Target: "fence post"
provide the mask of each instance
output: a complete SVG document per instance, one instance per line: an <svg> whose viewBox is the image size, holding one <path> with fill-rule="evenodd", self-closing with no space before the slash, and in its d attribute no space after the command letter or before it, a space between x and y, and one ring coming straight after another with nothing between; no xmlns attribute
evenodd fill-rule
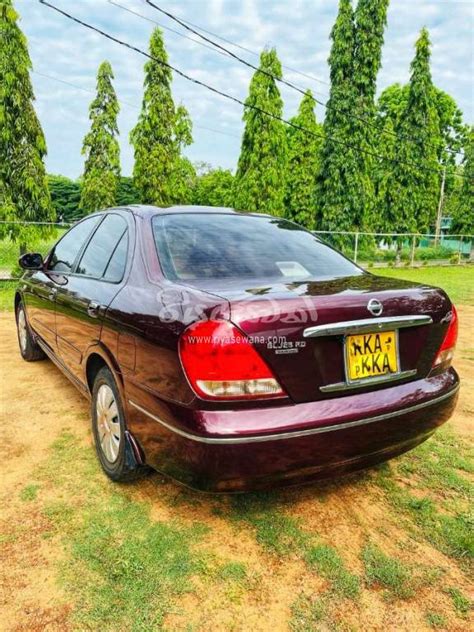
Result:
<svg viewBox="0 0 474 632"><path fill-rule="evenodd" d="M459 240L458 257L458 264L461 264L462 260L463 242L463 236L461 235Z"/></svg>
<svg viewBox="0 0 474 632"><path fill-rule="evenodd" d="M446 175L446 166L444 166L442 178L437 214L435 233L435 247L438 247L440 238L443 207L444 198L444 194Z"/></svg>
<svg viewBox="0 0 474 632"><path fill-rule="evenodd" d="M354 262L357 262L358 252L358 245L359 235L359 231L356 231L355 235L354 254Z"/></svg>
<svg viewBox="0 0 474 632"><path fill-rule="evenodd" d="M410 263L411 267L415 266L414 265L415 255L416 242L416 238L415 234L412 238L411 256Z"/></svg>

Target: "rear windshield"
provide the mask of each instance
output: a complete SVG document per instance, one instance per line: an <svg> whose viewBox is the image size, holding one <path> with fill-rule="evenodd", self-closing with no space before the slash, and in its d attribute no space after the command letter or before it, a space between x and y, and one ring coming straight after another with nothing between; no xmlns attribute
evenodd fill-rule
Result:
<svg viewBox="0 0 474 632"><path fill-rule="evenodd" d="M364 273L358 267L310 233L291 222L284 219L228 214L185 213L173 215L158 215L153 218L153 230L159 258L166 277L173 280L194 280L246 278L277 278L283 281L289 280L320 279L359 275Z"/></svg>

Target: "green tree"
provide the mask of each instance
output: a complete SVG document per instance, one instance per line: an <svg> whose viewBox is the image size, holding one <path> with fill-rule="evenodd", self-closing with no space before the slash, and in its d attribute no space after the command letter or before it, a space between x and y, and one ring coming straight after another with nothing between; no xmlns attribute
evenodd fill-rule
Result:
<svg viewBox="0 0 474 632"><path fill-rule="evenodd" d="M140 116L137 124L130 134L130 139L134 148L135 162L133 174L135 185L140 194L142 203L164 206L179 202L182 197L190 171L188 166L183 160L181 154L182 148L192 142L191 122L184 106L175 107L171 90L172 75L171 70L157 61L168 61L161 30L157 27L152 33L149 50L152 57L145 65L144 94Z"/></svg>
<svg viewBox="0 0 474 632"><path fill-rule="evenodd" d="M451 232L459 234L474 234L474 127L471 127L467 135L464 148L463 169L462 173L463 177L458 196L458 203L453 216L453 224L451 228Z"/></svg>
<svg viewBox="0 0 474 632"><path fill-rule="evenodd" d="M455 163L455 152L461 148L465 138L466 128L463 122L463 117L462 113L453 97L437 87L433 85L433 97L439 124L436 137L431 140L431 144L435 146L440 163ZM377 105L377 126L381 135L386 117L391 117L394 130L399 130L407 106L410 89L410 84L403 85L395 83L385 89L380 96ZM411 139L399 136L399 141L412 142Z"/></svg>
<svg viewBox="0 0 474 632"><path fill-rule="evenodd" d="M374 222L375 190L373 174L375 161L373 155L377 148L377 139L375 130L376 114L375 98L377 78L380 68L389 0L359 0L354 14L355 26L353 83L355 90L355 102L351 120L351 142L359 150L356 156L358 163L357 181L355 191L358 197L353 199L355 226L360 227L365 226L371 230Z"/></svg>
<svg viewBox="0 0 474 632"><path fill-rule="evenodd" d="M108 61L103 61L99 67L97 75L97 94L89 109L89 117L91 121L91 129L84 138L82 152L86 157L82 183L80 208L87 212L91 212L114 205L116 201L117 187L120 176L120 150L117 137L118 133L117 118L119 111L119 105L112 81L114 77L111 65Z"/></svg>
<svg viewBox="0 0 474 632"><path fill-rule="evenodd" d="M83 214L79 208L81 193L81 187L79 181L74 181L62 175L48 175L47 177L52 203L58 220L70 221L79 217Z"/></svg>
<svg viewBox="0 0 474 632"><path fill-rule="evenodd" d="M288 152L285 205L285 213L288 218L309 228L313 228L315 224L316 206L316 181L319 164L319 155L322 139L322 127L317 123L314 108L314 99L311 93L308 89L300 104L298 114L291 120L295 125L315 134L310 136L306 131L292 127L287 127L287 136Z"/></svg>
<svg viewBox="0 0 474 632"><path fill-rule="evenodd" d="M210 168L204 173L198 176L197 179L192 200L194 204L205 206L222 207L233 207L233 176L231 172L220 168L214 169Z"/></svg>
<svg viewBox="0 0 474 632"><path fill-rule="evenodd" d="M430 67L430 44L428 31L423 28L416 43L416 53L411 65L411 74L406 103L400 114L395 130L399 138L396 140L393 163L386 162L387 173L386 178L386 188L390 190L390 200L385 200L384 211L390 219L393 232L407 232L424 231L435 220L439 190L438 158L440 133L439 126L439 118L436 107L436 94L432 83Z"/></svg>
<svg viewBox="0 0 474 632"><path fill-rule="evenodd" d="M359 158L356 150L352 148L352 136L351 118L355 102L355 88L353 80L354 70L354 53L355 39L354 16L350 0L340 0L338 16L331 32L332 45L329 59L331 86L324 124L324 138L321 149L320 168L317 180L317 199L318 205L317 228L321 230L342 231L351 230L360 225L362 216L360 201Z"/></svg>
<svg viewBox="0 0 474 632"><path fill-rule="evenodd" d="M171 186L173 193L173 204L192 204L197 175L194 166L190 160L186 157L180 156L176 162L171 179Z"/></svg>
<svg viewBox="0 0 474 632"><path fill-rule="evenodd" d="M397 193L397 189L393 187L392 172L392 162L395 158L396 148L396 140L393 121L391 117L385 117L379 124L380 131L378 149L380 155L384 156L386 160L377 160L374 165L374 169L373 173L375 185L376 206L378 213L374 214L371 226L371 232L382 232L386 233L395 232L398 224L397 218L393 213L396 207L394 203ZM390 243L390 239L386 240Z"/></svg>
<svg viewBox="0 0 474 632"><path fill-rule="evenodd" d="M54 220L54 211L51 202L43 159L47 152L45 139L41 126L34 109L34 94L29 74L32 66L27 47L27 40L18 25L18 15L13 6L12 0L2 0L0 11L1 44L0 49L0 218L4 220L49 221ZM12 224L7 228L11 238L20 239L25 244L30 238L28 230Z"/></svg>
<svg viewBox="0 0 474 632"><path fill-rule="evenodd" d="M117 189L117 197L116 202L118 206L126 206L134 204L141 204L141 201L139 193L134 185L133 180L131 177L122 176L119 181Z"/></svg>
<svg viewBox="0 0 474 632"><path fill-rule="evenodd" d="M245 126L234 184L234 203L236 208L247 211L268 213L279 216L284 215L285 177L286 169L286 132L282 122L250 107L245 107L243 118ZM269 113L280 118L283 112L283 102L274 77L282 77L281 64L274 49L262 51L260 58L260 69L271 75L256 71L250 83L249 92L245 104Z"/></svg>

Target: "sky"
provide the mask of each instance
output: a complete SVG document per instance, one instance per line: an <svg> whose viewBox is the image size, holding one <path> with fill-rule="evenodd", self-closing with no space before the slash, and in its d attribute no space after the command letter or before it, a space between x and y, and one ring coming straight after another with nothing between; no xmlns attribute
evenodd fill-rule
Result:
<svg viewBox="0 0 474 632"><path fill-rule="evenodd" d="M144 57L72 22L35 0L16 0L15 5L21 17L20 25L27 38L34 71L31 75L36 97L36 109L45 133L48 146L47 171L77 179L83 171L82 141L89 128L88 109L95 88L97 67L105 58L111 62L115 76L115 86L121 105L119 120L122 174L132 175L133 153L128 141L130 131L136 123L142 99ZM222 44L258 66L258 54L265 47L275 47L284 67L284 77L304 89L311 88L315 97L324 102L329 93L327 60L330 46L330 32L337 13L338 0L154 0L157 4L178 16L248 49L248 51ZM422 26L428 27L432 43L432 73L435 84L453 96L463 112L465 122L474 123L474 0L391 0L381 68L378 79L378 93L394 82L407 83L416 39ZM146 51L150 35L157 22L162 27L170 63L189 74L244 101L253 71L237 61L173 32L186 33L183 28L141 0L48 0L54 5ZM239 156L242 127L242 107L175 75L173 82L174 102L184 104L192 117L194 142L185 152L190 159L234 170ZM296 114L301 94L285 86L280 86L285 106L284 115L288 118ZM317 105L316 112L319 120L324 119L324 107ZM187 33L187 37L200 41L195 35ZM58 79L75 85L62 84Z"/></svg>

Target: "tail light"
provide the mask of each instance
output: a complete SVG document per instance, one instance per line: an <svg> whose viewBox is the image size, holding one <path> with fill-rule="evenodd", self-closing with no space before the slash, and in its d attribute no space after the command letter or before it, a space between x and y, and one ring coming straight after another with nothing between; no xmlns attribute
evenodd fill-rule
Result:
<svg viewBox="0 0 474 632"><path fill-rule="evenodd" d="M271 398L286 396L284 392L270 369L258 353L247 336L229 321L218 320L196 322L184 331L179 342L179 351L182 364L187 377L194 391L202 398L215 400Z"/></svg>
<svg viewBox="0 0 474 632"><path fill-rule="evenodd" d="M458 332L458 319L457 312L453 304L452 306L451 319L448 328L433 365L433 369L442 366L447 368L451 363L452 361L457 340Z"/></svg>

